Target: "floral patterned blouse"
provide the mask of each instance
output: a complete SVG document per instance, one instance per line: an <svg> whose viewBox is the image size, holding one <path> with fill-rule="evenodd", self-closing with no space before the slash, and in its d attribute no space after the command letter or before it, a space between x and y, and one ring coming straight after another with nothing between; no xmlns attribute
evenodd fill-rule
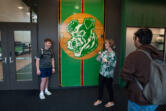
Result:
<svg viewBox="0 0 166 111"><path fill-rule="evenodd" d="M97 59L100 63L101 62L100 74L105 77L108 78L112 77L113 79L114 73L114 69L116 65L116 56L114 51L110 52L109 53L106 49L101 55L102 56L97 57ZM104 58L109 62L104 62L103 63L102 58Z"/></svg>

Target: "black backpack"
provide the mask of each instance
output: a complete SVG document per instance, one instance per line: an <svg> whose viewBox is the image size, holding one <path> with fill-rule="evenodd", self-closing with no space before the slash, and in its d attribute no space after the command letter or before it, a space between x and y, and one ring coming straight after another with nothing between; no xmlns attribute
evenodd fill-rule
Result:
<svg viewBox="0 0 166 111"><path fill-rule="evenodd" d="M43 58L44 52L45 49L43 48L40 49L41 58ZM51 53L52 54L54 55L52 48L49 49Z"/></svg>
<svg viewBox="0 0 166 111"><path fill-rule="evenodd" d="M135 78L136 81L138 85L141 89L143 92L144 97L151 103L154 104L159 105L166 104L166 63L163 61L158 59L154 60L152 58L149 53L143 50L139 49L139 51L143 52L150 60L150 77L148 83L143 87L139 81Z"/></svg>

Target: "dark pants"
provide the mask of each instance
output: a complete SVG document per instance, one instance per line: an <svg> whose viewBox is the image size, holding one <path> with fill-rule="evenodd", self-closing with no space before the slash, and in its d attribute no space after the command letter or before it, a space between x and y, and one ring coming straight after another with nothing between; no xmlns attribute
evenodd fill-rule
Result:
<svg viewBox="0 0 166 111"><path fill-rule="evenodd" d="M108 78L104 77L103 76L99 74L99 80L98 93L98 99L101 100L102 100L103 94L104 86L105 84L109 95L109 101L113 101L113 79L112 78Z"/></svg>

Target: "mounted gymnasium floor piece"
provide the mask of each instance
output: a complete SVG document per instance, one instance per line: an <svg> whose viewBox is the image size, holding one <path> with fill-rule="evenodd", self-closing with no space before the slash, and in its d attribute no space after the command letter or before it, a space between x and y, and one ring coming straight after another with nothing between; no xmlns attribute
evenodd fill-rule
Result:
<svg viewBox="0 0 166 111"><path fill-rule="evenodd" d="M60 45L61 70L61 86L63 87L80 86L88 86L97 85L98 83L98 74L100 66L100 65L96 60L98 53L103 47L104 19L104 1L102 0L60 0Z"/></svg>

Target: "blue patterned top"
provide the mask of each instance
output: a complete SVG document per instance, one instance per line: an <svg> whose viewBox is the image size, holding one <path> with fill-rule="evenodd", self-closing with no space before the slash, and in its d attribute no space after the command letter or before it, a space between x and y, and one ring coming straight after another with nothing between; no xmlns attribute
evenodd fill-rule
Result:
<svg viewBox="0 0 166 111"><path fill-rule="evenodd" d="M114 75L114 69L116 65L116 56L114 51L110 52L109 53L106 49L101 55L102 56L98 56L97 59L100 63L101 62L100 74L105 77L108 78L112 77L113 79ZM103 62L102 59L103 58L104 58L108 61L107 62Z"/></svg>

